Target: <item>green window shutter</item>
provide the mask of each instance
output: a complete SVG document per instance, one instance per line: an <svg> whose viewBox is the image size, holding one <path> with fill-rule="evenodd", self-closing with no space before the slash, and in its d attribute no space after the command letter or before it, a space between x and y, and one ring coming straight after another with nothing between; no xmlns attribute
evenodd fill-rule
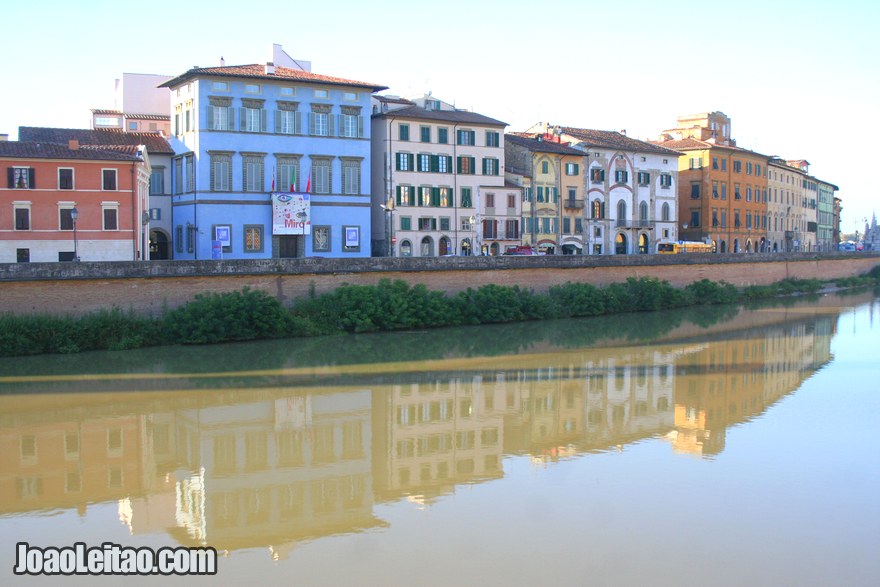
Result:
<svg viewBox="0 0 880 587"><path fill-rule="evenodd" d="M574 164L574 175L579 175L579 164Z"/></svg>
<svg viewBox="0 0 880 587"><path fill-rule="evenodd" d="M231 107L226 107L227 123L227 130L234 130L235 126L234 119L235 119L234 112L235 109Z"/></svg>
<svg viewBox="0 0 880 587"><path fill-rule="evenodd" d="M268 130L267 119L267 110L263 109L261 109L261 132L265 132Z"/></svg>
<svg viewBox="0 0 880 587"><path fill-rule="evenodd" d="M408 169L411 171L415 170L415 155L413 154L408 154L406 155L408 162Z"/></svg>
<svg viewBox="0 0 880 587"><path fill-rule="evenodd" d="M278 110L274 110L274 133L281 133L281 128L282 112Z"/></svg>
<svg viewBox="0 0 880 587"><path fill-rule="evenodd" d="M461 174L462 172L462 158L460 155L457 159L457 173Z"/></svg>
<svg viewBox="0 0 880 587"><path fill-rule="evenodd" d="M558 188L554 187L551 189L553 190L552 195L553 193L553 203L558 203L559 198L558 195Z"/></svg>
<svg viewBox="0 0 880 587"><path fill-rule="evenodd" d="M470 163L470 172L471 174L475 174L475 157L469 157Z"/></svg>
<svg viewBox="0 0 880 587"><path fill-rule="evenodd" d="M488 160L485 158L483 158L482 161L482 173L483 175L487 175L487 166Z"/></svg>
<svg viewBox="0 0 880 587"><path fill-rule="evenodd" d="M331 114L327 114L328 126L328 136L334 136L334 124L335 116Z"/></svg>
<svg viewBox="0 0 880 587"><path fill-rule="evenodd" d="M439 170L439 156L435 155L431 155L430 158L430 171L433 172L438 172Z"/></svg>
<svg viewBox="0 0 880 587"><path fill-rule="evenodd" d="M314 135L316 130L316 116L314 112L309 112L309 133L310 135Z"/></svg>
<svg viewBox="0 0 880 587"><path fill-rule="evenodd" d="M239 108L239 131L244 131L246 126L246 121L245 108ZM235 128L230 127L232 131Z"/></svg>
<svg viewBox="0 0 880 587"><path fill-rule="evenodd" d="M362 139L365 135L364 130L364 117L362 116L358 116L358 137Z"/></svg>
<svg viewBox="0 0 880 587"><path fill-rule="evenodd" d="M395 169L398 171L402 170L401 169L400 163L401 159L401 154L399 153L398 152L394 158L395 160ZM399 190L399 185L398 188Z"/></svg>
<svg viewBox="0 0 880 587"><path fill-rule="evenodd" d="M301 113L297 110L294 114L294 134L302 134L302 120Z"/></svg>
<svg viewBox="0 0 880 587"><path fill-rule="evenodd" d="M401 186L396 186L396 203L399 207L402 203Z"/></svg>
<svg viewBox="0 0 880 587"><path fill-rule="evenodd" d="M205 126L206 130L213 130L213 124L212 107L207 105L206 109L206 122Z"/></svg>
<svg viewBox="0 0 880 587"><path fill-rule="evenodd" d="M440 206L440 191L439 187L431 187L431 206Z"/></svg>
<svg viewBox="0 0 880 587"><path fill-rule="evenodd" d="M417 205L416 204L416 189L415 187L411 187L408 191L408 205L413 206Z"/></svg>
<svg viewBox="0 0 880 587"><path fill-rule="evenodd" d="M469 131L470 139L470 145L475 145L475 131Z"/></svg>
<svg viewBox="0 0 880 587"><path fill-rule="evenodd" d="M452 173L453 171L453 157L451 156L447 156L447 165L446 170L447 168L447 173Z"/></svg>

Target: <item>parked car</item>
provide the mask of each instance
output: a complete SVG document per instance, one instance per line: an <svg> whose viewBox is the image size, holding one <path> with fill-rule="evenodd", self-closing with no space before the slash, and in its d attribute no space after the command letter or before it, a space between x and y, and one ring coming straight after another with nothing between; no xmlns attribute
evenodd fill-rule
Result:
<svg viewBox="0 0 880 587"><path fill-rule="evenodd" d="M507 249L504 253L504 255L540 255L536 250L529 246L515 246Z"/></svg>

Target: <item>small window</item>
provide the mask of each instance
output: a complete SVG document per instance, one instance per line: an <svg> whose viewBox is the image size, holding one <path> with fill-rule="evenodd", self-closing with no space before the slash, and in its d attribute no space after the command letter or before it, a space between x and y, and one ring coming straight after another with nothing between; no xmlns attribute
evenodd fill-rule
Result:
<svg viewBox="0 0 880 587"><path fill-rule="evenodd" d="M30 207L16 207L14 210L15 230L30 230Z"/></svg>
<svg viewBox="0 0 880 587"><path fill-rule="evenodd" d="M331 252L331 226L315 226L313 229L312 248L314 252Z"/></svg>
<svg viewBox="0 0 880 587"><path fill-rule="evenodd" d="M258 84L245 84L245 93L252 94L257 94L261 93L261 86Z"/></svg>
<svg viewBox="0 0 880 587"><path fill-rule="evenodd" d="M448 128L438 128L438 143L443 144L448 144Z"/></svg>
<svg viewBox="0 0 880 587"><path fill-rule="evenodd" d="M399 134L398 139L401 141L409 141L409 124L399 124Z"/></svg>
<svg viewBox="0 0 880 587"><path fill-rule="evenodd" d="M118 208L115 207L103 208L103 230L118 230Z"/></svg>
<svg viewBox="0 0 880 587"><path fill-rule="evenodd" d="M253 253L263 252L263 225L249 225L245 224L243 228L244 242L244 252Z"/></svg>
<svg viewBox="0 0 880 587"><path fill-rule="evenodd" d="M105 191L113 191L117 190L117 170L113 169L103 169L102 172L102 189Z"/></svg>
<svg viewBox="0 0 880 587"><path fill-rule="evenodd" d="M229 84L226 82L214 81L211 87L213 91L229 92Z"/></svg>
<svg viewBox="0 0 880 587"><path fill-rule="evenodd" d="M344 92L343 97L344 100L351 101L357 101L359 97L358 93L352 92Z"/></svg>
<svg viewBox="0 0 880 587"><path fill-rule="evenodd" d="M431 143L431 128L428 126L420 126L420 141L426 143Z"/></svg>
<svg viewBox="0 0 880 587"><path fill-rule="evenodd" d="M8 187L11 189L33 189L35 186L35 171L33 168L23 167L10 167L8 170Z"/></svg>
<svg viewBox="0 0 880 587"><path fill-rule="evenodd" d="M316 98L325 99L329 98L329 91L325 89L318 89L314 90L314 97Z"/></svg>
<svg viewBox="0 0 880 587"><path fill-rule="evenodd" d="M280 90L280 95L286 97L292 97L296 95L296 88L294 87L281 87Z"/></svg>
<svg viewBox="0 0 880 587"><path fill-rule="evenodd" d="M542 161L541 166L543 175L549 173L549 162L546 161Z"/></svg>

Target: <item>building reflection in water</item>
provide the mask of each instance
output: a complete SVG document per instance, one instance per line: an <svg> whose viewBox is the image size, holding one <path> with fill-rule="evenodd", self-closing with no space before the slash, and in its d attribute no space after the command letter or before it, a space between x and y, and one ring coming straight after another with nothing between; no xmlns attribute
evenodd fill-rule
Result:
<svg viewBox="0 0 880 587"><path fill-rule="evenodd" d="M505 455L526 455L540 464L597 451L615 450L643 438L666 438L677 452L711 457L724 449L726 429L761 414L831 358L830 345L836 317L825 313L793 320L776 318L767 324L698 333L648 345L564 349L490 358L437 360L428 365L372 365L355 376L314 376L308 386L259 376L252 387L240 386L247 377L237 374L232 389L215 380L215 392L205 389L179 390L185 377L176 377L168 384L173 393L105 392L73 400L54 394L1 397L0 515L74 509L85 515L90 504L117 501L120 519L134 534L167 532L183 545L208 544L222 551L261 547L279 559L297 545L322 536L361 531L386 525L373 513L377 503L407 499L426 507L458 486L501 478ZM15 393L14 384L4 384L6 393Z"/></svg>

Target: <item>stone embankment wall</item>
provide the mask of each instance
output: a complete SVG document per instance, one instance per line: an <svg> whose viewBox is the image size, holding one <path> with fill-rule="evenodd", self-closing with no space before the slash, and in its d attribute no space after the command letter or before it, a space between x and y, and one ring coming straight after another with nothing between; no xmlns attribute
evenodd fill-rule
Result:
<svg viewBox="0 0 880 587"><path fill-rule="evenodd" d="M491 283L510 286L517 285L539 292L567 282L583 282L601 286L635 277L655 277L680 287L705 278L741 286L770 284L785 278L813 278L826 279L862 275L880 264L880 253L749 255L698 255L487 257L330 259L322 258L243 260L0 264L0 313L39 314L81 314L112 307L154 315L183 304L199 293L237 291L245 287L265 291L286 304L308 295L328 292L343 284L375 285L381 279L400 279L412 284L424 284L428 289L453 293Z"/></svg>

